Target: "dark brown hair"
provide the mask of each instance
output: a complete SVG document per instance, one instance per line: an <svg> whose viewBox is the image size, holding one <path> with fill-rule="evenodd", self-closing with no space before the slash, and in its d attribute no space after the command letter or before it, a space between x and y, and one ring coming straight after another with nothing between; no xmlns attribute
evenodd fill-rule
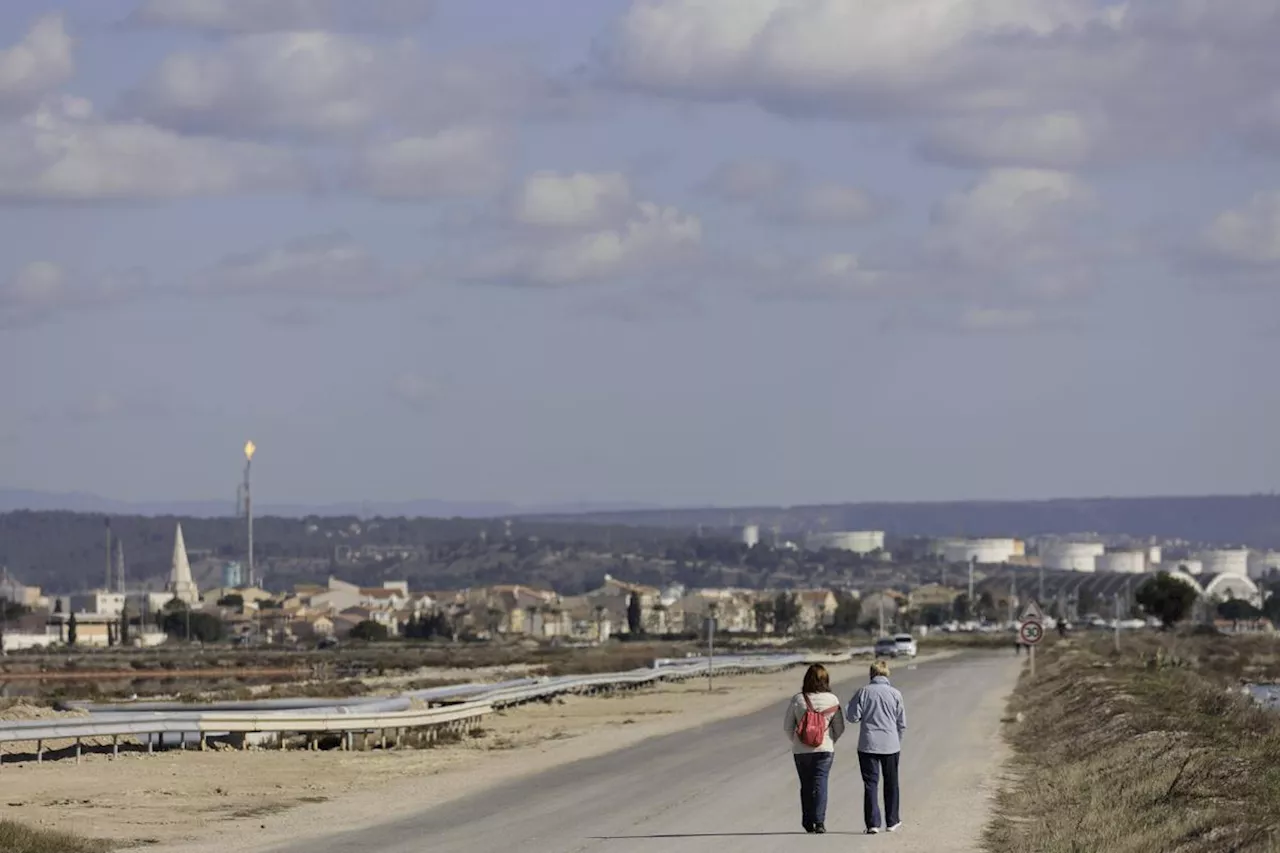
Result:
<svg viewBox="0 0 1280 853"><path fill-rule="evenodd" d="M820 664L813 664L807 670L804 677L802 691L807 694L826 692L830 692L830 681L829 674L825 667Z"/></svg>

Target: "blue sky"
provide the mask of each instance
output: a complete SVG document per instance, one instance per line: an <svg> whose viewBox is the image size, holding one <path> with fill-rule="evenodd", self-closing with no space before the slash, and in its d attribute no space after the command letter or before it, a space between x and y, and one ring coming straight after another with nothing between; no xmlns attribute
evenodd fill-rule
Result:
<svg viewBox="0 0 1280 853"><path fill-rule="evenodd" d="M1267 379L1280 342L1280 9L1272 1L918 0L191 0L10 1L0 15L0 486L92 491L124 499L197 499L232 494L244 439L257 441L256 485L265 502L441 498L529 502L632 500L676 505L1269 491L1280 477L1273 441L1280 391Z"/></svg>

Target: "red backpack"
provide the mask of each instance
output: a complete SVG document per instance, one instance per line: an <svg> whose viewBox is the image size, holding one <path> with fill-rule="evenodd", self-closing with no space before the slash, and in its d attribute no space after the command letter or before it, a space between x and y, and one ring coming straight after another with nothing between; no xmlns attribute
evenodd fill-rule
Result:
<svg viewBox="0 0 1280 853"><path fill-rule="evenodd" d="M838 704L821 712L815 710L807 694L803 694L807 709L797 725L795 733L800 742L808 747L815 748L821 746L824 740L830 717L834 712L838 712L840 708Z"/></svg>

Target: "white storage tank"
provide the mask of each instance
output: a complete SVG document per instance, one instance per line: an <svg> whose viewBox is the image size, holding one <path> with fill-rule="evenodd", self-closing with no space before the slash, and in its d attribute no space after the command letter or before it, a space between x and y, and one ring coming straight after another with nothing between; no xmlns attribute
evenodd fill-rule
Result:
<svg viewBox="0 0 1280 853"><path fill-rule="evenodd" d="M1159 565L1162 561L1162 554L1163 550L1161 546L1155 545L1147 547L1147 563L1152 567Z"/></svg>
<svg viewBox="0 0 1280 853"><path fill-rule="evenodd" d="M1247 549L1214 549L1200 552L1197 556L1202 564L1202 572L1209 574L1228 574L1248 577L1249 571L1249 553Z"/></svg>
<svg viewBox="0 0 1280 853"><path fill-rule="evenodd" d="M1172 560L1161 563L1156 570L1172 573L1178 571L1182 571L1192 575L1199 575L1204 573L1204 566L1200 560L1188 558L1180 560Z"/></svg>
<svg viewBox="0 0 1280 853"><path fill-rule="evenodd" d="M756 546L759 542L759 526L753 524L744 526L741 533L741 542L749 548Z"/></svg>
<svg viewBox="0 0 1280 853"><path fill-rule="evenodd" d="M1095 559L1095 567L1097 572L1104 572L1140 574L1146 571L1147 559L1147 553L1143 550L1120 550L1102 554Z"/></svg>
<svg viewBox="0 0 1280 853"><path fill-rule="evenodd" d="M867 554L884 548L885 538L885 531L838 531L810 533L806 538L806 547L811 550L831 549L848 551L860 554Z"/></svg>
<svg viewBox="0 0 1280 853"><path fill-rule="evenodd" d="M988 564L1005 563L1018 552L1019 543L1010 538L980 538L978 539L955 539L945 541L943 549L943 559L950 563L967 563L971 561Z"/></svg>
<svg viewBox="0 0 1280 853"><path fill-rule="evenodd" d="M1101 543L1071 542L1051 542L1041 546L1041 562L1043 567L1048 569L1084 572L1092 572L1096 570L1096 560L1105 553L1105 546Z"/></svg>
<svg viewBox="0 0 1280 853"><path fill-rule="evenodd" d="M1274 551L1251 552L1249 563L1249 577L1257 579L1264 578L1272 571L1280 572L1280 552Z"/></svg>

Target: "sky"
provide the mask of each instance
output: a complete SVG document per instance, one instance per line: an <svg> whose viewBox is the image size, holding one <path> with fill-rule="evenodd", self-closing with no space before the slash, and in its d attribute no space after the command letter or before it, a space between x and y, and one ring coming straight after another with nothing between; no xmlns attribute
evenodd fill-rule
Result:
<svg viewBox="0 0 1280 853"><path fill-rule="evenodd" d="M1266 379L1280 350L1280 4L1265 0L446 0L4 0L0 27L0 487L92 492L127 500L233 497L246 438L256 441L255 493L260 503L376 500L633 501L675 505L1259 492L1280 482L1280 386Z"/></svg>

